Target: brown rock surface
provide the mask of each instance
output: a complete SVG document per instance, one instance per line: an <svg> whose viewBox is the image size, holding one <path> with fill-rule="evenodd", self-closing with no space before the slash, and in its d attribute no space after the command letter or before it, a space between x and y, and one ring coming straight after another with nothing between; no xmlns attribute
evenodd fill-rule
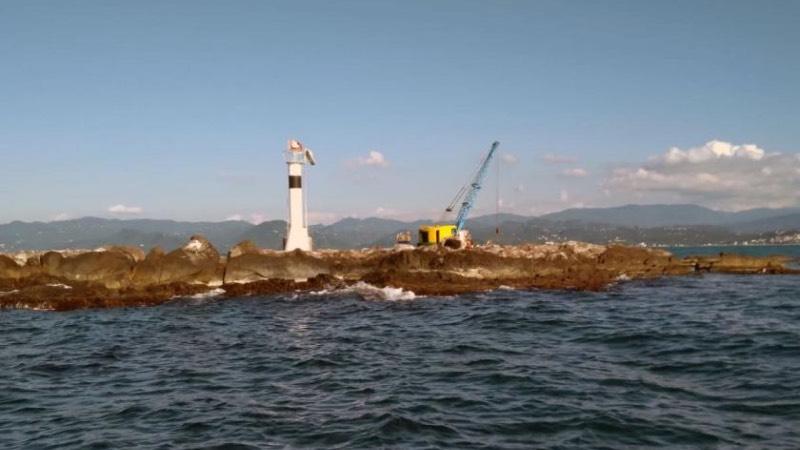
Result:
<svg viewBox="0 0 800 450"><path fill-rule="evenodd" d="M294 280L311 278L321 274L329 274L330 270L328 262L324 259L307 252L297 251L287 253L283 252L264 250L259 250L247 242L239 244L232 249L225 268L224 284L237 283L246 283L269 279L279 279Z"/></svg>
<svg viewBox="0 0 800 450"><path fill-rule="evenodd" d="M721 253L717 256L690 257L685 259L685 263L694 265L696 271L702 271L726 273L737 273L744 274L765 273L769 274L792 273L797 271L787 268L787 264L791 262L791 258L782 256L754 257L732 254Z"/></svg>
<svg viewBox="0 0 800 450"><path fill-rule="evenodd" d="M220 260L220 256L216 249L204 237L197 235L191 237L190 241L182 247L166 254L159 248L155 248L149 252L142 262L137 264L132 279L132 284L137 287L175 283L203 284L208 285L221 285L223 281L224 265Z"/></svg>
<svg viewBox="0 0 800 450"><path fill-rule="evenodd" d="M87 282L97 284L112 289L120 288L129 285L136 262L131 256L124 252L116 251L95 251L72 256L64 257L59 254L48 253L43 256L41 266L42 274L55 278L73 282Z"/></svg>
<svg viewBox="0 0 800 450"><path fill-rule="evenodd" d="M15 280L21 278L23 275L23 268L19 266L15 260L5 255L0 255L0 279L13 279Z"/></svg>

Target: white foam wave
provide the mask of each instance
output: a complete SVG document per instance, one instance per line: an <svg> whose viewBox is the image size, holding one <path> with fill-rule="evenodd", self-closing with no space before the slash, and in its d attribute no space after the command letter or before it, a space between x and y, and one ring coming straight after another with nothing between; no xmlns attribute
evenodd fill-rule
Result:
<svg viewBox="0 0 800 450"><path fill-rule="evenodd" d="M308 294L314 296L338 295L355 294L367 300L386 300L390 301L407 300L412 300L417 298L416 294L412 291L401 288L396 288L388 286L383 288L377 287L362 281L360 281L348 287L340 289L325 289L318 291L313 291Z"/></svg>
<svg viewBox="0 0 800 450"><path fill-rule="evenodd" d="M50 283L45 286L52 287L54 287L64 289L68 289L66 290L72 289L72 286L67 285L62 283Z"/></svg>
<svg viewBox="0 0 800 450"><path fill-rule="evenodd" d="M225 289L220 288L216 288L211 290L193 295L188 297L194 299L201 299L212 298L220 296L226 293Z"/></svg>
<svg viewBox="0 0 800 450"><path fill-rule="evenodd" d="M380 288L361 281L344 290L352 292L368 300L387 300L391 301L404 300L412 300L418 297L416 295L413 291L406 290L402 288L396 288L388 286L383 288Z"/></svg>
<svg viewBox="0 0 800 450"><path fill-rule="evenodd" d="M28 304L20 303L18 303L13 306L13 309L21 310L40 311L55 311L55 309L51 307L47 307L39 305L38 306L36 305L32 306Z"/></svg>

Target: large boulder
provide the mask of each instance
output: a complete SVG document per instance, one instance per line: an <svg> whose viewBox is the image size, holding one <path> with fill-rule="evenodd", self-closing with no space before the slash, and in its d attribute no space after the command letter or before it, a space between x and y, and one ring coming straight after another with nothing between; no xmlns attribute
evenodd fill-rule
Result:
<svg viewBox="0 0 800 450"><path fill-rule="evenodd" d="M131 280L136 261L128 252L113 249L109 250L101 249L101 250L66 256L56 252L48 252L41 256L40 260L39 269L44 275L69 281L96 283L110 289L117 289L128 286Z"/></svg>
<svg viewBox="0 0 800 450"><path fill-rule="evenodd" d="M246 254L256 254L260 253L260 249L250 240L246 240L237 244L230 249L227 256L229 260Z"/></svg>
<svg viewBox="0 0 800 450"><path fill-rule="evenodd" d="M20 279L23 275L23 269L15 260L8 256L4 255L0 255L0 279Z"/></svg>
<svg viewBox="0 0 800 450"><path fill-rule="evenodd" d="M49 251L40 256L40 267L43 273L50 275L56 272L62 263L64 259L63 255L61 253L53 251Z"/></svg>
<svg viewBox="0 0 800 450"><path fill-rule="evenodd" d="M230 251L225 271L224 283L245 283L270 279L299 280L309 279L321 274L330 274L329 264L325 260L310 253L297 250L290 252L283 252L257 249L252 243L246 241L233 247Z"/></svg>
<svg viewBox="0 0 800 450"><path fill-rule="evenodd" d="M133 284L140 287L160 284L177 283L202 284L214 286L223 284L224 265L220 260L220 254L207 239L200 235L196 235L191 237L188 243L182 247L166 254L158 247L149 252L142 262L137 264L133 276Z"/></svg>
<svg viewBox="0 0 800 450"><path fill-rule="evenodd" d="M99 248L100 251L115 252L124 254L131 258L136 263L142 262L145 258L145 252L141 248L133 246L125 245L110 245Z"/></svg>

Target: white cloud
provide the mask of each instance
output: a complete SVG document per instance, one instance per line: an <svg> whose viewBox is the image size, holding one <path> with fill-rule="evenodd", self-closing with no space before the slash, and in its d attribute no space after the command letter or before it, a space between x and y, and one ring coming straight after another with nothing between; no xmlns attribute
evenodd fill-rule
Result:
<svg viewBox="0 0 800 450"><path fill-rule="evenodd" d="M497 207L506 211L512 211L516 209L517 208L517 204L513 201L509 201L501 197L497 201Z"/></svg>
<svg viewBox="0 0 800 450"><path fill-rule="evenodd" d="M588 173L585 169L579 168L571 168L567 169L564 169L561 173L561 175L569 177L574 177L578 178L585 177L589 174Z"/></svg>
<svg viewBox="0 0 800 450"><path fill-rule="evenodd" d="M395 209L389 208L379 207L375 209L374 214L379 217L395 216L399 214L399 211Z"/></svg>
<svg viewBox="0 0 800 450"><path fill-rule="evenodd" d="M249 215L249 222L256 225L260 224L268 220L269 220L269 218L265 213L259 212L254 212Z"/></svg>
<svg viewBox="0 0 800 450"><path fill-rule="evenodd" d="M257 225L270 220L275 220L271 216L266 213L262 212L252 212L248 214L236 213L226 217L223 221L245 221L254 225Z"/></svg>
<svg viewBox="0 0 800 450"><path fill-rule="evenodd" d="M377 167L384 168L389 166L389 162L386 158L380 151L370 150L366 156L356 158L350 162L352 166L361 167Z"/></svg>
<svg viewBox="0 0 800 450"><path fill-rule="evenodd" d="M56 214L56 215L52 217L52 221L65 221L70 219L70 215L66 213L62 212L63 213Z"/></svg>
<svg viewBox="0 0 800 450"><path fill-rule="evenodd" d="M541 157L543 161L550 164L569 164L577 162L577 159L574 157L563 155L556 154L552 153L548 153Z"/></svg>
<svg viewBox="0 0 800 450"><path fill-rule="evenodd" d="M283 217L277 217L269 215L264 212L252 212L248 214L235 213L225 218L225 221L246 221L252 224L257 225L271 220L286 219ZM330 224L344 217L340 214L330 212L308 211L308 220L310 224Z"/></svg>
<svg viewBox="0 0 800 450"><path fill-rule="evenodd" d="M143 212L143 208L138 206L127 206L123 204L118 204L109 207L107 211L116 214L140 214Z"/></svg>
<svg viewBox="0 0 800 450"><path fill-rule="evenodd" d="M702 146L689 149L685 151L675 147L669 149L660 159L669 164L678 164L683 162L696 163L702 163L710 160L730 158L739 158L757 161L763 159L766 153L764 150L752 144L735 145L730 143L716 140L712 140Z"/></svg>
<svg viewBox="0 0 800 450"><path fill-rule="evenodd" d="M800 160L794 156L768 152L752 144L738 145L720 141L710 141L704 145L686 150L671 148L665 154L651 158L649 162L640 166L615 168L604 185L616 195L634 194L646 202L666 198L674 201L695 203L719 209L738 210L759 207L784 207L798 205L800 197Z"/></svg>
<svg viewBox="0 0 800 450"><path fill-rule="evenodd" d="M500 155L500 157L501 161L507 164L512 165L517 164L519 161L517 156L513 154L505 152Z"/></svg>

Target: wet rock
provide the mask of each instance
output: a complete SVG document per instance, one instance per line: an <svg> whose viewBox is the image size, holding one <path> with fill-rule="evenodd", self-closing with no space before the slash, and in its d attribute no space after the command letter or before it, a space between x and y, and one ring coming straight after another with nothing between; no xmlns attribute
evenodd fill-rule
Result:
<svg viewBox="0 0 800 450"><path fill-rule="evenodd" d="M145 289L108 289L101 285L89 283L76 282L71 286L54 283L41 284L34 286L25 287L0 295L0 308L21 308L42 310L63 311L90 308L101 308L151 306L159 305L178 297L186 297L204 292L208 290L207 286L176 283L149 287Z"/></svg>
<svg viewBox="0 0 800 450"><path fill-rule="evenodd" d="M791 262L791 258L780 256L754 257L732 254L727 254L723 253L717 256L707 256L686 258L686 262L694 265L695 271L744 274L753 274L764 273L771 274L794 273L797 271L787 268L787 264Z"/></svg>
<svg viewBox="0 0 800 450"><path fill-rule="evenodd" d="M327 289L335 289L347 285L342 281L324 274L322 274L302 281L298 281L286 279L268 279L256 281L248 283L240 283L224 284L225 297L235 297L259 295L266 295L284 293L316 291Z"/></svg>

